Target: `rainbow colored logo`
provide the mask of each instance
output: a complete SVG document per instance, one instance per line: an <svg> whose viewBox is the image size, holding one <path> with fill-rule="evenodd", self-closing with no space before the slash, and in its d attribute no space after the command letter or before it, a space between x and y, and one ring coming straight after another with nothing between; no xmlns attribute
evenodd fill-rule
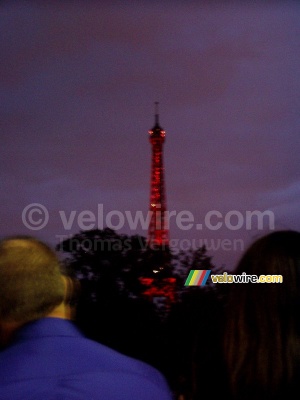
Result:
<svg viewBox="0 0 300 400"><path fill-rule="evenodd" d="M184 286L204 286L206 283L209 276L211 272L211 270L191 270L187 278Z"/></svg>

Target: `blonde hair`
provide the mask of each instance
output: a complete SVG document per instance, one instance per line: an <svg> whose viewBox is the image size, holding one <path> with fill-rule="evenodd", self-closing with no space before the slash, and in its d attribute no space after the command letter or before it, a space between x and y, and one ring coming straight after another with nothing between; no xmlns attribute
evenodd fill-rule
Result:
<svg viewBox="0 0 300 400"><path fill-rule="evenodd" d="M44 243L34 238L18 236L4 239L0 243L0 320L10 322L28 322L45 316L49 313L64 300L64 285L60 268L59 261L54 251Z"/></svg>

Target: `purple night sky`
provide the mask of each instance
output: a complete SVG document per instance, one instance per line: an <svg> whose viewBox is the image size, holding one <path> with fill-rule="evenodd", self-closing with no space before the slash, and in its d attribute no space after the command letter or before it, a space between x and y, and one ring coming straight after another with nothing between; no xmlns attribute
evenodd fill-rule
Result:
<svg viewBox="0 0 300 400"><path fill-rule="evenodd" d="M29 233L55 245L63 235L68 236L81 231L77 216L86 209L91 219L95 215L94 227L98 226L98 204L103 205L103 216L112 215L111 210L123 215L126 211L147 213L149 206L151 148L147 132L154 124L154 101L160 101L160 125L167 131L164 152L167 204L169 211L188 211L196 221L190 229L182 230L171 218L170 237L174 250L206 244L215 264L231 268L251 241L272 229L300 229L300 74L300 3L296 1L198 1L133 2L119 1L54 1L4 2L0 5L1 153L1 236ZM22 221L22 211L33 202L45 207L49 213L48 225L39 230L30 230ZM253 218L251 227L246 227L246 212L258 210L274 216L274 227L268 225L272 218L265 214L262 230L258 229L257 219ZM119 233L148 235L140 226L133 230L126 221ZM35 212L32 216L37 228L41 214ZM116 225L121 220L116 213L111 221ZM73 223L69 218L72 211L76 212Z"/></svg>

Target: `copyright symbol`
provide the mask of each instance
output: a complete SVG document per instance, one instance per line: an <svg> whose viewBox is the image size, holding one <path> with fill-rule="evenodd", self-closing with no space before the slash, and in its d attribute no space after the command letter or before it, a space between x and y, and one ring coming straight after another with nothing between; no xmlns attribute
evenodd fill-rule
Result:
<svg viewBox="0 0 300 400"><path fill-rule="evenodd" d="M29 229L34 230L40 230L45 227L48 223L49 219L49 213L46 207L41 204L37 203L31 203L24 208L22 212L22 221L25 226Z"/></svg>

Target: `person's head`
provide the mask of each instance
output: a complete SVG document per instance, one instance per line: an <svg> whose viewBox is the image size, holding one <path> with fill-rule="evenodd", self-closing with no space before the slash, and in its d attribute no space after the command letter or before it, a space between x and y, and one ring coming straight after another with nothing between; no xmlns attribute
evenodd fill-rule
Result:
<svg viewBox="0 0 300 400"><path fill-rule="evenodd" d="M282 275L283 283L232 283L229 289L229 295L225 320L224 343L224 349L225 361L228 367L228 377L234 392L238 398L262 398L267 394L272 398L293 381L295 372L300 361L300 232L287 230L272 232L256 240L245 252L233 273L238 274L246 273L248 275Z"/></svg>
<svg viewBox="0 0 300 400"><path fill-rule="evenodd" d="M285 274L289 278L291 273L291 278L300 273L299 269L300 251L300 232L291 230L281 230L279 231L274 231L259 238L253 242L245 252L239 262L235 271L238 273L245 272L249 274Z"/></svg>
<svg viewBox="0 0 300 400"><path fill-rule="evenodd" d="M41 318L46 316L54 310L57 306L63 302L65 294L65 286L60 268L59 261L54 251L44 243L32 237L12 237L4 239L0 243L0 322L21 324Z"/></svg>

